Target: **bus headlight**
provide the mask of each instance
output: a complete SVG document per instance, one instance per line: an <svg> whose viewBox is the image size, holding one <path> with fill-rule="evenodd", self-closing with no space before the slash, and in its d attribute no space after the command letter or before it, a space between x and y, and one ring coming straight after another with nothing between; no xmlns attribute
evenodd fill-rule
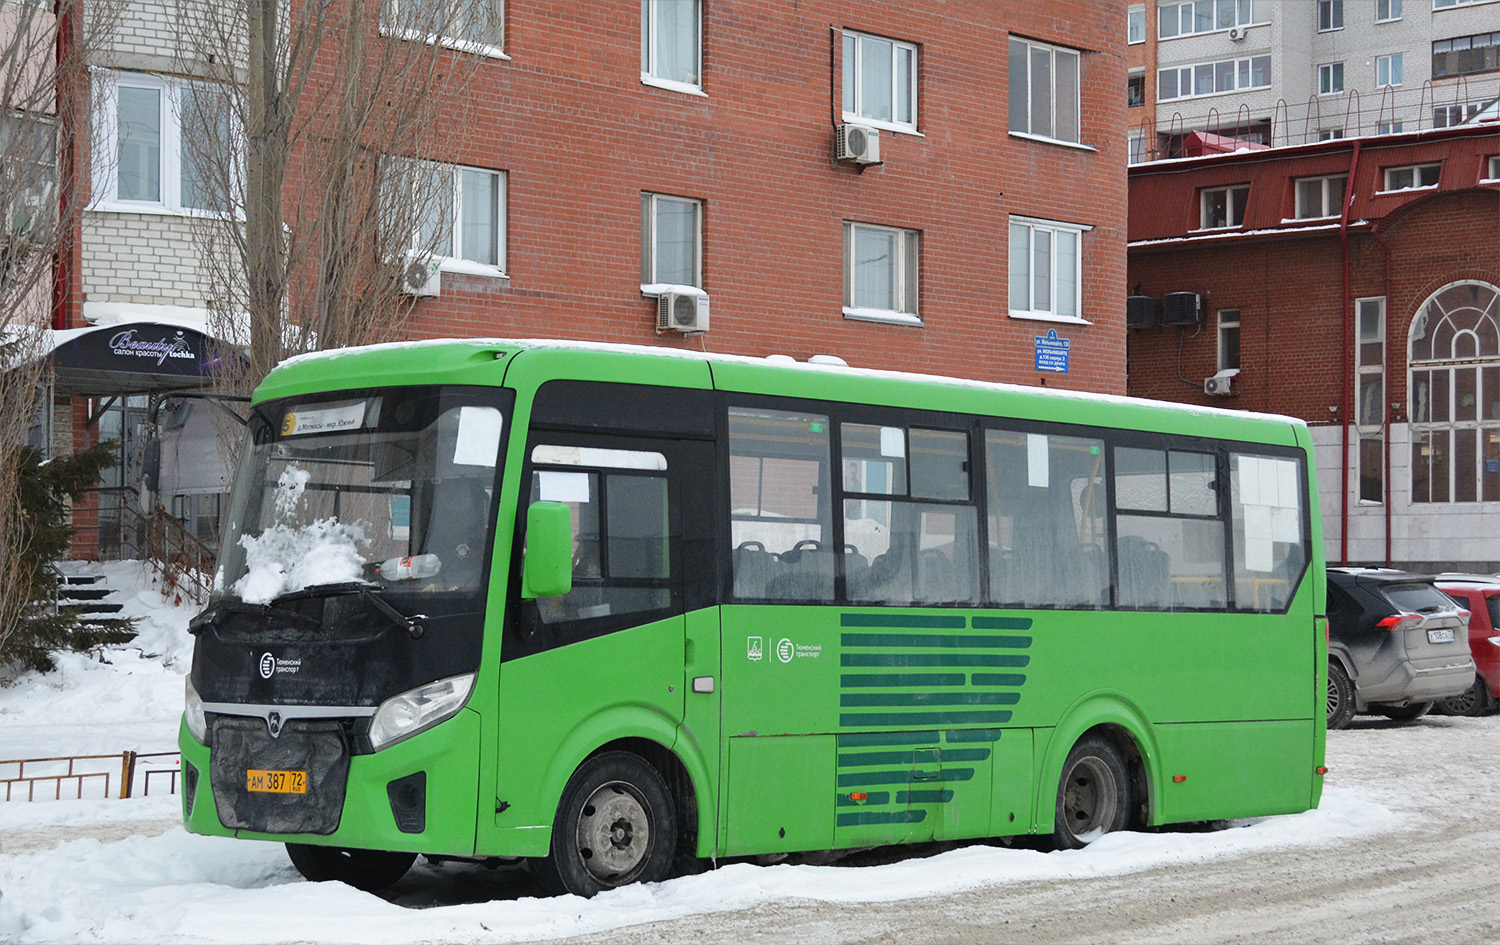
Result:
<svg viewBox="0 0 1500 945"><path fill-rule="evenodd" d="M207 743L207 732L206 719L201 698L195 689L190 674L185 677L185 699L184 714L189 731L200 743Z"/></svg>
<svg viewBox="0 0 1500 945"><path fill-rule="evenodd" d="M475 679L475 674L470 673L433 682L388 699L378 709L372 720L369 737L372 749L377 751L437 724L456 714L467 700Z"/></svg>

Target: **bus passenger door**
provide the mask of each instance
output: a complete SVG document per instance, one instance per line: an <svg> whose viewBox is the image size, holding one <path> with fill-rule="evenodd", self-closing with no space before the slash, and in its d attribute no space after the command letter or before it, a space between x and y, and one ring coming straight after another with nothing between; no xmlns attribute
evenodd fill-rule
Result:
<svg viewBox="0 0 1500 945"><path fill-rule="evenodd" d="M692 660L698 676L716 677L716 648L701 625L712 593L711 515L704 511L712 492L697 480L712 475L712 446L688 441L533 429L523 470L521 509L536 501L558 502L570 507L574 558L572 588L564 595L517 602L502 650L495 827L525 832L551 825L563 786L578 764L601 746L622 739L646 739L671 749L679 746L690 679L684 680L684 658L689 646L687 613L695 611ZM717 738L715 703L692 716L693 734L711 750ZM695 776L714 762L697 762Z"/></svg>

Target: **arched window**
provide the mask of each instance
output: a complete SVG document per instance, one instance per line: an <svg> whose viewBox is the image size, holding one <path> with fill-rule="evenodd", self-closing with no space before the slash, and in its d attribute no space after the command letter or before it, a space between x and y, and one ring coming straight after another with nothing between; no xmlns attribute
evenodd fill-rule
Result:
<svg viewBox="0 0 1500 945"><path fill-rule="evenodd" d="M1429 297L1415 316L1410 333L1410 417L1412 440L1412 502L1500 501L1500 289L1479 281L1451 283Z"/></svg>

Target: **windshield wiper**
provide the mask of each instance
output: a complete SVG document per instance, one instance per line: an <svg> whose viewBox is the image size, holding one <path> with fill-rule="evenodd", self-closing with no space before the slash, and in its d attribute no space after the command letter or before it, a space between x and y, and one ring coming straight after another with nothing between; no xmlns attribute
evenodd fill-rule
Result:
<svg viewBox="0 0 1500 945"><path fill-rule="evenodd" d="M188 626L190 634L196 635L206 627L216 627L224 616L229 613L248 613L266 617L276 617L293 622L315 627L319 623L318 619L287 608L283 608L268 604L252 604L225 598L221 598L210 605L203 611L191 619Z"/></svg>
<svg viewBox="0 0 1500 945"><path fill-rule="evenodd" d="M386 601L374 589L378 586L362 581L351 581L333 584L316 585L285 594L275 599L278 601L316 596L321 597L356 594L416 640L426 633L425 614L406 616Z"/></svg>

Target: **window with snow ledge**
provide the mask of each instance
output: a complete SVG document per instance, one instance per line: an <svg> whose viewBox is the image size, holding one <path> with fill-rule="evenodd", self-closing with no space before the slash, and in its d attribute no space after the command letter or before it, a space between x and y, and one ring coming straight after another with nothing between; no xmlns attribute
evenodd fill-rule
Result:
<svg viewBox="0 0 1500 945"><path fill-rule="evenodd" d="M702 94L701 53L701 0L641 0L641 79L643 83L695 94Z"/></svg>
<svg viewBox="0 0 1500 945"><path fill-rule="evenodd" d="M380 13L380 30L384 35L415 42L423 42L466 53L500 59L509 59L503 51L504 35L503 0L383 0Z"/></svg>
<svg viewBox="0 0 1500 945"><path fill-rule="evenodd" d="M911 43L845 30L842 43L842 69L843 83L842 110L845 121L905 132L915 132L917 127L917 47Z"/></svg>
<svg viewBox="0 0 1500 945"><path fill-rule="evenodd" d="M1088 324L1081 314L1082 235L1091 228L1083 225L1012 216L1009 231L1009 313L1011 317Z"/></svg>
<svg viewBox="0 0 1500 945"><path fill-rule="evenodd" d="M923 324L918 307L920 236L916 230L844 221L843 226L843 314L845 318L913 325Z"/></svg>
<svg viewBox="0 0 1500 945"><path fill-rule="evenodd" d="M504 223L507 179L503 171L423 161L405 161L396 173L394 186L408 190L413 205L422 209L414 223L411 252L438 258L441 271L477 275L504 276L506 263Z"/></svg>
<svg viewBox="0 0 1500 945"><path fill-rule="evenodd" d="M652 286L671 286L702 287L702 200L651 193L641 193L641 273L642 293L655 296L660 291L647 291Z"/></svg>
<svg viewBox="0 0 1500 945"><path fill-rule="evenodd" d="M1434 188L1438 186L1440 177L1441 163L1385 168L1384 173L1384 192L1389 192L1413 189Z"/></svg>

